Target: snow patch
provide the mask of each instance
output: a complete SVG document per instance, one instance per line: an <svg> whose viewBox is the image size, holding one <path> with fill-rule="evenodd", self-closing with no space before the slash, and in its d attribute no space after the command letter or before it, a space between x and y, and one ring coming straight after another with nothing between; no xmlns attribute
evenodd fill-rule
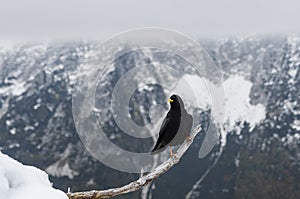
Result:
<svg viewBox="0 0 300 199"><path fill-rule="evenodd" d="M34 127L29 125L24 127L24 131L33 130L34 130Z"/></svg>
<svg viewBox="0 0 300 199"><path fill-rule="evenodd" d="M250 104L250 94L253 83L247 80L245 80L243 76L235 75L230 77L223 82L223 87L225 94L225 113L223 118L218 114L212 115L212 119L218 124L220 124L220 129L224 129L221 132L221 142L223 146L226 144L226 139L227 133L235 130L238 135L243 127L243 123L245 122L249 123L250 127L250 131L262 120L264 119L266 114L265 107L261 104L254 105ZM194 75L185 75L178 83L174 91L180 95L190 104L196 104L190 101L197 100L197 108L207 109L211 107L212 101L210 93L208 87L216 90L222 89L210 81L204 78ZM191 96L191 90L195 97ZM237 125L239 121L240 125Z"/></svg>
<svg viewBox="0 0 300 199"><path fill-rule="evenodd" d="M13 128L8 131L13 135L17 134L16 133L16 128Z"/></svg>
<svg viewBox="0 0 300 199"><path fill-rule="evenodd" d="M250 103L250 94L252 85L252 82L246 80L241 76L233 76L225 80L223 84L225 93L225 121L227 122L227 126L226 130L228 131L237 130L236 122L248 122L252 131L255 125L265 118L266 113L265 108L262 104L252 105Z"/></svg>
<svg viewBox="0 0 300 199"><path fill-rule="evenodd" d="M75 171L71 169L68 163L64 161L58 161L53 164L47 167L46 170L47 173L52 175L53 176L59 177L66 176L71 179L75 178L73 177L79 174Z"/></svg>
<svg viewBox="0 0 300 199"><path fill-rule="evenodd" d="M18 96L22 95L25 91L26 92L28 88L25 86L26 82L20 82L13 80L15 81L11 81L8 83L12 83L12 85L5 87L0 88L0 94L4 95L8 95L9 94L13 96Z"/></svg>
<svg viewBox="0 0 300 199"><path fill-rule="evenodd" d="M24 165L19 162L0 152L0 198L11 199L18 199L22 198L39 199L41 198L46 199L69 199L62 191L54 189L51 184L46 173L39 169L32 166L28 166Z"/></svg>
<svg viewBox="0 0 300 199"><path fill-rule="evenodd" d="M300 131L300 120L294 120L291 126L291 127L297 131Z"/></svg>
<svg viewBox="0 0 300 199"><path fill-rule="evenodd" d="M199 108L204 109L208 109L209 105L213 104L212 103L212 98L209 92L207 83L208 84L212 84L212 83L204 78L200 77L196 75L185 75L184 77L179 80L174 91L174 93L180 94L187 104L194 104Z"/></svg>
<svg viewBox="0 0 300 199"><path fill-rule="evenodd" d="M72 179L79 173L71 169L67 160L68 155L69 155L71 150L71 146L69 144L66 149L62 155L61 159L57 161L51 165L46 168L46 172L51 175L54 176L59 177L66 176Z"/></svg>

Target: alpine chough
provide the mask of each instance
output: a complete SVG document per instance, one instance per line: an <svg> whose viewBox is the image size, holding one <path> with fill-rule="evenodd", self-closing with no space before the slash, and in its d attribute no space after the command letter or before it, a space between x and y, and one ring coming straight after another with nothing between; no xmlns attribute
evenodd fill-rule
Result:
<svg viewBox="0 0 300 199"><path fill-rule="evenodd" d="M171 146L176 146L182 144L183 142L188 136L191 130L193 123L193 119L191 115L187 113L187 112L184 107L184 104L180 96L176 95L172 95L169 100L171 108L170 109L163 121L160 130L158 139L151 153L151 154L155 154L160 152L164 150L167 146L170 146L170 153L171 157L173 155Z"/></svg>

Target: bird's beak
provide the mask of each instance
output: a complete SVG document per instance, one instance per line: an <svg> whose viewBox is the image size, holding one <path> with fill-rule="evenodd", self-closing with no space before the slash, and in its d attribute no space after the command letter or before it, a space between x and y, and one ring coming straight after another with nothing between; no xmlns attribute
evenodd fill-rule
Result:
<svg viewBox="0 0 300 199"><path fill-rule="evenodd" d="M169 99L168 102L173 102L173 100L171 99Z"/></svg>

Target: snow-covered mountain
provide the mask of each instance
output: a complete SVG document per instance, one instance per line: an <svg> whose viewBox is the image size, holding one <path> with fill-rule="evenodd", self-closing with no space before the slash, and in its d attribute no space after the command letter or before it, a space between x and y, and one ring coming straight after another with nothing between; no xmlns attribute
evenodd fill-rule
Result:
<svg viewBox="0 0 300 199"><path fill-rule="evenodd" d="M220 136L219 142L205 158L199 160L198 153L206 134L200 133L192 147L179 164L151 185L141 191L124 196L130 198L238 198L249 197L274 198L282 196L288 192L292 198L297 198L300 184L299 179L300 98L300 38L282 37L266 38L246 37L221 40L200 41L218 66L222 69L224 78L226 121ZM136 178L136 174L125 173L109 168L92 157L82 144L76 131L72 113L72 94L77 78L90 71L82 69L82 62L97 60L97 47L96 42L68 43L26 44L9 49L1 48L0 56L0 150L23 163L36 166L44 170L49 174L54 186L65 191L71 186L71 191L108 188L122 185ZM189 73L185 78L196 87L200 80L193 76L193 71L184 66L180 59L169 60L154 51L137 51L127 56L124 56L115 63L115 68L107 73L97 90L95 110L99 112L99 122L105 126L107 137L116 144L130 151L148 152L155 141L151 137L142 140L127 135L117 128L110 111L106 108L110 99L106 93L111 93L116 82L133 64L163 62ZM165 109L169 106L163 101L167 94L163 88L153 84L139 89L132 93L130 115L139 125L149 123L151 119L148 114L151 103L162 104ZM209 107L195 110L196 119L206 130L209 124L210 112ZM158 75L164 75L161 70ZM204 98L203 93L197 93Z"/></svg>

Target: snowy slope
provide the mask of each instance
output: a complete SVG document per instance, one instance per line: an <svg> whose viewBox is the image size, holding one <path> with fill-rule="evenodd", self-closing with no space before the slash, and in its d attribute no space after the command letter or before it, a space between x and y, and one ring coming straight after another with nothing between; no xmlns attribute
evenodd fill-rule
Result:
<svg viewBox="0 0 300 199"><path fill-rule="evenodd" d="M68 198L65 193L56 189L52 188L52 184L50 182L46 173L39 169L32 166L26 166L4 154L0 152L0 199L18 199L22 198L39 199L41 198L46 199L66 199Z"/></svg>

